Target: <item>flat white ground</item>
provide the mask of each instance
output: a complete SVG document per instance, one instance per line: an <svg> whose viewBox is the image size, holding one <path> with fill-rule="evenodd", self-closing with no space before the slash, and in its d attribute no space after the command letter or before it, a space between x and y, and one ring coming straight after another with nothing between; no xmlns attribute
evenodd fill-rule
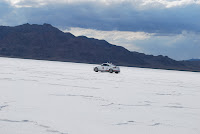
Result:
<svg viewBox="0 0 200 134"><path fill-rule="evenodd" d="M121 73L117 74L103 73L99 72L95 73L92 68L96 65L61 62L43 61L5 58L0 58L0 134L200 134L200 73L149 69L126 67L121 67Z"/></svg>

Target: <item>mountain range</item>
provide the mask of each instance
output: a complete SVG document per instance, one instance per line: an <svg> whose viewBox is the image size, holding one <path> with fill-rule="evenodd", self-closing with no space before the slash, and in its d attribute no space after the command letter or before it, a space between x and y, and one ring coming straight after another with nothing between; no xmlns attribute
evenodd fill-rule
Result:
<svg viewBox="0 0 200 134"><path fill-rule="evenodd" d="M5 57L23 58L30 59L47 60L62 61L71 62L88 63L92 63L99 64L103 62L111 62L117 65L137 67L153 68L164 69L181 70L192 71L200 71L200 61L177 61L170 58L166 56L158 55L160 56L147 55L142 53L134 52L128 50L123 47L111 44L104 40L100 40L83 36L75 36L70 33L66 33L53 26L49 24L38 25L36 24L27 24L29 23L13 27L5 26L0 26L0 56Z"/></svg>

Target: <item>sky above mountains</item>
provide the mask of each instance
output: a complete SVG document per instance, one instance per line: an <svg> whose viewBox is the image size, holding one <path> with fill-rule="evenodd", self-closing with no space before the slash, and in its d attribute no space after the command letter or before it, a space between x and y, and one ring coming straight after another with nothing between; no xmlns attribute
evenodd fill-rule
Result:
<svg viewBox="0 0 200 134"><path fill-rule="evenodd" d="M178 0L174 1L170 0L0 0L0 25L14 26L26 23L35 24L39 24L48 23L53 25L66 32L70 32L76 36L83 35L90 37L107 40L110 43L123 46L131 51L136 51L156 55L166 55L173 59L180 60L195 58L200 58L200 0Z"/></svg>

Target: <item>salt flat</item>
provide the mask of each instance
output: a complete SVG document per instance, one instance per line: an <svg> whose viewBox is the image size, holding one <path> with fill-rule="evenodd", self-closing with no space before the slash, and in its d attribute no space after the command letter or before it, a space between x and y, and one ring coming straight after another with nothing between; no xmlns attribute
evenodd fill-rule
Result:
<svg viewBox="0 0 200 134"><path fill-rule="evenodd" d="M118 74L102 73L100 72L96 73L92 70L95 65L64 62L45 61L21 59L4 58L0 58L0 134L134 134L200 134L200 73L163 70L148 69L128 67L120 67L122 72Z"/></svg>

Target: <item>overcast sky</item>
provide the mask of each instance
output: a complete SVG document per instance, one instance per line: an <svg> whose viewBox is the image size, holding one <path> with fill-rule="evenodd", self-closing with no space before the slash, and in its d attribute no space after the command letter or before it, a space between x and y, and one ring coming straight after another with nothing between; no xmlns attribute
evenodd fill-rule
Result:
<svg viewBox="0 0 200 134"><path fill-rule="evenodd" d="M104 39L113 44L123 46L131 51L136 51L156 55L165 55L177 60L182 60L194 58L200 58L200 0L175 0L177 1L169 0L0 0L0 25L13 26L20 25L25 23L38 24L48 23L53 25L66 32L70 32L76 36L83 35L90 37L101 39Z"/></svg>

